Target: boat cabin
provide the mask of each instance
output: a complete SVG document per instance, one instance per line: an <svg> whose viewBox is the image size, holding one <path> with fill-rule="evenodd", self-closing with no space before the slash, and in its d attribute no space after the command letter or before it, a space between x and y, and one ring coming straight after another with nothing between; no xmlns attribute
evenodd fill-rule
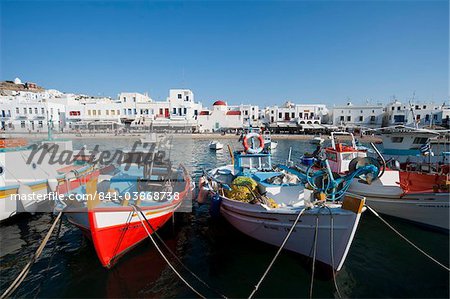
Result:
<svg viewBox="0 0 450 299"><path fill-rule="evenodd" d="M248 154L244 152L235 152L234 155L235 159L234 168L236 174L241 173L253 173L259 171L272 171L272 166L271 155L267 153L252 154Z"/></svg>
<svg viewBox="0 0 450 299"><path fill-rule="evenodd" d="M352 133L342 132L331 132L331 147L325 148L325 153L329 163L332 172L340 173L344 173L348 171L350 162L355 158L360 157L366 157L368 152L361 150L357 149L356 141ZM345 135L351 137L351 145L347 145L339 142L337 136L343 136Z"/></svg>

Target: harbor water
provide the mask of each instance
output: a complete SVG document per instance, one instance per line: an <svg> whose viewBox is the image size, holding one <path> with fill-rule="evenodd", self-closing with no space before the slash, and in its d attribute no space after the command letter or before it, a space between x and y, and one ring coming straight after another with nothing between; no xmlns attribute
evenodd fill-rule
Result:
<svg viewBox="0 0 450 299"><path fill-rule="evenodd" d="M197 297L177 278L148 240L125 255L110 271L102 267L90 242L84 238L80 230L64 220L58 242L52 237L44 252L14 296L19 297L87 297L91 298L108 297L121 297L176 298ZM363 215L345 264L336 278L340 292L344 297L355 298L405 297L412 298L449 298L449 277L448 273L419 253L385 226L367 210ZM247 297L273 257L277 249L243 235L222 219L214 219L209 216L209 204L199 205L194 202L192 213L177 213L174 225L169 221L159 233L171 250L177 254L184 264L209 284L228 297ZM19 217L0 226L0 292L4 291L25 265L47 232L54 216L49 213L39 213L28 217ZM311 263L298 255L284 251L280 256L258 292L256 297L308 297L311 280ZM234 149L242 147L235 138L220 140L225 145L224 150L216 152L208 150L209 140L197 140L175 139L171 157L174 162L187 164L196 182L203 170L231 162L226 148L229 143ZM425 229L391 217L384 217L399 231L438 260L449 265L449 235ZM316 147L306 141L290 140L279 140L277 149L273 153L274 163L284 163L292 146L292 160L298 161L301 154L307 151L312 152ZM135 140L124 138L111 140L81 139L74 140L74 148L79 149L85 144L89 149L98 144L101 149L128 149ZM314 280L314 297L319 298L337 297L332 277L319 273ZM206 289L178 265L181 272L194 286L209 297L218 297L216 293Z"/></svg>

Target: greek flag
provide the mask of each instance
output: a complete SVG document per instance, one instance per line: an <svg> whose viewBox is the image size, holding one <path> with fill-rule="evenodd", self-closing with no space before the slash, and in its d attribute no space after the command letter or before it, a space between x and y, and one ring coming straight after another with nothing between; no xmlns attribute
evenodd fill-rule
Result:
<svg viewBox="0 0 450 299"><path fill-rule="evenodd" d="M422 155L432 155L431 149L430 142L428 142L420 147L420 151Z"/></svg>

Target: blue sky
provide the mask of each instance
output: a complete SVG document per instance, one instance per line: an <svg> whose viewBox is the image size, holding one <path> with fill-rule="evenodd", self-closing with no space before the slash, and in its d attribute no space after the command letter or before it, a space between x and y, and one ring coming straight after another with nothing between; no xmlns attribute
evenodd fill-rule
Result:
<svg viewBox="0 0 450 299"><path fill-rule="evenodd" d="M449 98L449 9L447 1L324 1L248 2L190 1L161 2L141 1L132 2L72 1L55 2L37 1L1 1L1 59L0 80L18 78L33 81L47 88L55 88L61 91L113 96L122 91L148 92L154 99L165 99L169 88L187 87L193 90L197 99L208 105L215 99L223 99L232 104L253 103L261 105L280 104L289 99L299 103L343 104L349 97L352 102L361 103L368 99L385 102L394 94L400 99L409 99L415 91L417 99L433 99L439 103Z"/></svg>

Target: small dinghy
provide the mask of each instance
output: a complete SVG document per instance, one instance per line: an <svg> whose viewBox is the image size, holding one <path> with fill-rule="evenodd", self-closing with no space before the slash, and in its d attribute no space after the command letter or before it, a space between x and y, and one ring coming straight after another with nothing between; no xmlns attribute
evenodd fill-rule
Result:
<svg viewBox="0 0 450 299"><path fill-rule="evenodd" d="M323 139L321 135L317 135L313 137L310 141L310 143L316 145L321 145L324 141L324 137Z"/></svg>
<svg viewBox="0 0 450 299"><path fill-rule="evenodd" d="M122 255L148 237L146 230L153 233L161 227L172 217L174 213L181 205L183 200L189 197L192 191L190 178L185 168L181 165L177 168L173 167L169 160L165 159L165 151L157 151L153 153L141 152L125 152L117 172L111 176L102 176L97 180L92 180L87 183L85 200L77 201L68 201L64 210L69 221L82 230L86 237L92 240L97 255L102 265L108 268L112 267ZM145 215L146 228L142 224L140 216ZM137 216L138 211L142 214Z"/></svg>
<svg viewBox="0 0 450 299"><path fill-rule="evenodd" d="M223 144L218 141L211 141L209 145L209 149L214 150L219 150L223 149Z"/></svg>
<svg viewBox="0 0 450 299"><path fill-rule="evenodd" d="M286 166L280 169L273 169L271 162L271 153L264 149L264 142L262 137L250 132L243 139L244 151L233 152L233 164L213 169L205 173L202 181L207 187L212 198L211 213L219 213L225 217L230 224L245 234L260 241L277 246L281 245L291 227L295 224L295 228L284 248L289 250L312 258L313 247L317 248L316 259L336 270L340 270L344 262L350 247L363 210L364 198L360 196L346 194L337 189L344 181L334 182L333 188L336 192L331 192L328 188L312 190L305 188L306 177ZM328 171L322 171L322 179L326 180L327 173L331 173L328 166ZM257 147L258 141L248 140L252 138L260 141ZM318 176L312 179L320 180Z"/></svg>

